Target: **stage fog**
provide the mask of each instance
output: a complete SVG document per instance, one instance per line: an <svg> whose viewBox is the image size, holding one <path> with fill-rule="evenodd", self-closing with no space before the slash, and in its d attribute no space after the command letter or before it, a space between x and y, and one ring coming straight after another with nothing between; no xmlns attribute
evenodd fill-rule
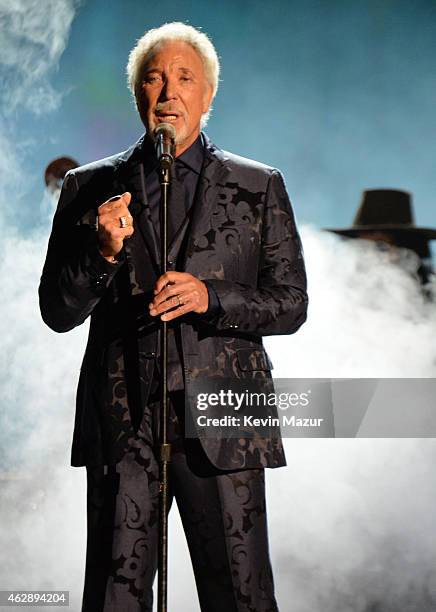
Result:
<svg viewBox="0 0 436 612"><path fill-rule="evenodd" d="M222 51L223 77L208 132L218 145L278 167L283 171L300 225L308 273L310 304L307 324L294 336L267 338L265 343L277 377L434 378L436 374L436 311L406 269L393 264L372 245L343 241L321 228L350 224L363 188L387 186L412 191L419 223L435 226L434 201L436 187L430 160L435 156L426 127L433 114L428 59L435 50L436 18L432 2L422 2L412 12L411 3L368 3L365 9L334 2L323 8L318 3L274 2L267 7L255 1L247 16L242 2L205 7L199 2L182 2L164 14L131 1L125 4L122 18L117 3L60 1L43 2L14 0L1 8L2 73L0 140L2 253L0 268L3 299L1 303L2 375L0 476L1 480L1 589L69 589L71 610L79 611L85 559L86 517L85 470L69 467L75 392L88 324L65 335L52 333L41 321L36 295L56 200L43 187L43 170L52 157L68 153L83 163L120 151L140 136L141 128L125 85L123 63L128 49L147 27L179 18L203 27ZM267 473L267 494L271 549L280 610L293 612L427 611L436 607L434 527L436 442L432 439L349 439L286 439L288 467ZM194 581L176 506L172 507L170 529L170 609L185 612L199 611Z"/></svg>

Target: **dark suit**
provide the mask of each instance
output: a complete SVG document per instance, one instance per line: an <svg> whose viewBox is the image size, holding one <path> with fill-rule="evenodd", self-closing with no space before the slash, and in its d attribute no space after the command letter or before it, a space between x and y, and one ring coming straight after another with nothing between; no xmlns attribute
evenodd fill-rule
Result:
<svg viewBox="0 0 436 612"><path fill-rule="evenodd" d="M148 418L158 346L158 322L147 313L154 285L159 275L159 238L154 229L146 195L142 139L126 152L70 171L66 176L54 221L40 287L40 302L43 319L52 329L61 332L74 328L91 315L89 337L80 375L71 465L88 467L88 475L103 474L103 466L125 465ZM169 249L169 268L174 267L178 256L178 268L208 282L218 296L221 310L212 321L193 313L180 320L180 331L185 389L189 397L193 381L202 376L262 381L272 391L271 364L262 344L262 335L292 334L305 322L307 305L306 278L300 241L281 174L275 169L219 150L206 138L205 157L192 214L186 218ZM286 465L279 432L272 427L269 434L247 438L201 438L196 456L218 474L250 468L263 479L263 468ZM98 252L95 227L97 206L110 197L127 191L132 193L131 211L134 218L134 234L125 244L122 262L116 265L108 263ZM276 416L276 408L266 407L272 417Z"/></svg>

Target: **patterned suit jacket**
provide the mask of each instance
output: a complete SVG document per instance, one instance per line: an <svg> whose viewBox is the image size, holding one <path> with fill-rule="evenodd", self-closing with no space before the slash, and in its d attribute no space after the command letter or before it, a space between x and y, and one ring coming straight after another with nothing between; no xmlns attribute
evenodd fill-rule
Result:
<svg viewBox="0 0 436 612"><path fill-rule="evenodd" d="M65 332L82 323L90 316L89 336L79 378L71 462L73 466L111 464L120 460L139 426L148 400L158 347L159 323L147 313L154 285L159 275L159 240L152 222L147 201L141 139L127 151L73 170L66 175L54 220L39 290L42 317L49 327L58 332ZM220 150L203 135L206 143L204 165L190 219L185 219L186 246L181 269L210 282L219 297L222 312L211 322L197 314L187 315L180 319L185 385L188 396L192 383L202 377L220 377L224 379L261 380L272 391L271 364L262 344L262 335L294 333L306 319L307 303L306 278L301 245L283 178L278 170ZM272 427L270 434L250 437L201 437L201 442L210 461L220 469L276 467L286 464L279 432ZM96 225L96 208L108 198L126 191L131 191L135 233L124 245L124 261L116 265L108 263L98 252ZM175 253L170 248L168 260L171 268ZM270 416L277 416L276 407L269 407Z"/></svg>

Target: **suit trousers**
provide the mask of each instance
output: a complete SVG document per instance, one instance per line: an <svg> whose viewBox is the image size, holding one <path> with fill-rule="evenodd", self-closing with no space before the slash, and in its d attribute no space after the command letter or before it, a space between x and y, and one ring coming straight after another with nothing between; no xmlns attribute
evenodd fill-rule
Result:
<svg viewBox="0 0 436 612"><path fill-rule="evenodd" d="M264 469L229 471L218 470L209 461L198 439L185 439L180 429L184 418L184 391L170 393L170 419L168 436L172 444L172 457L169 470L170 505L175 496L185 533L194 572L201 612L278 612L269 555L266 515ZM87 467L87 523L88 531L86 565L82 612L153 612L153 584L157 569L159 472L158 457L158 420L159 401L149 403L139 430L121 461L112 466Z"/></svg>

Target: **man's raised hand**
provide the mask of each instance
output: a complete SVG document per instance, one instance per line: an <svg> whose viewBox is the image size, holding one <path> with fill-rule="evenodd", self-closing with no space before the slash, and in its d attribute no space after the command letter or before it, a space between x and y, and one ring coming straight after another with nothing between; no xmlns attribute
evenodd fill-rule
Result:
<svg viewBox="0 0 436 612"><path fill-rule="evenodd" d="M111 261L122 249L124 239L130 237L133 233L133 219L129 211L128 207L131 201L131 192L126 192L121 195L112 197L98 207L98 237L100 248L100 253L106 258Z"/></svg>

